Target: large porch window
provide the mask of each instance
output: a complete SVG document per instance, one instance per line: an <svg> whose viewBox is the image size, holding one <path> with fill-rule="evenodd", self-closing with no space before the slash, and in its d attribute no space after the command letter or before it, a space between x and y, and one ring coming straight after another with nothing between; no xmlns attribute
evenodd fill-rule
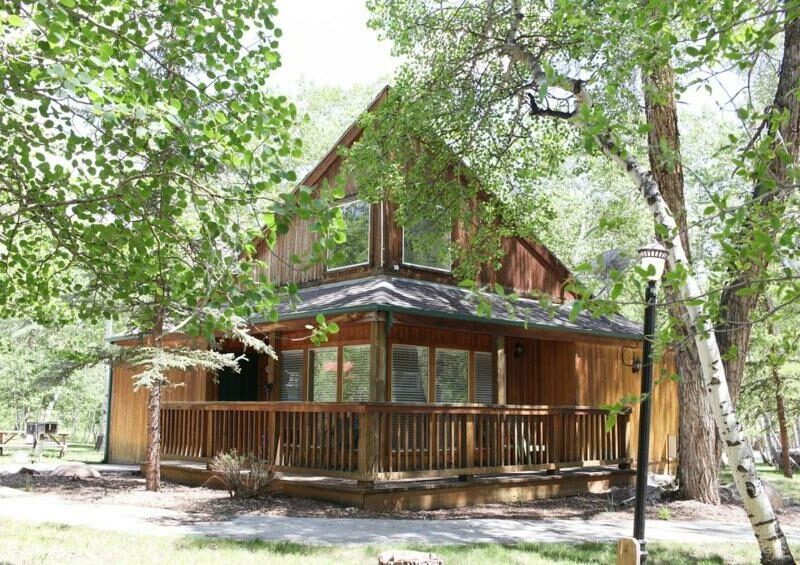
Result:
<svg viewBox="0 0 800 565"><path fill-rule="evenodd" d="M321 348L313 349L309 350L311 372L312 392L312 397L313 401L327 402L335 402L337 398L338 354L338 347Z"/></svg>
<svg viewBox="0 0 800 565"><path fill-rule="evenodd" d="M350 401L354 402L369 401L370 386L370 345L353 345L351 346L343 346L342 385L342 399L346 402Z"/></svg>
<svg viewBox="0 0 800 565"><path fill-rule="evenodd" d="M469 351L465 350L441 349L436 349L436 403L469 403Z"/></svg>
<svg viewBox="0 0 800 565"><path fill-rule="evenodd" d="M391 381L392 401L397 402L424 403L428 402L429 378L429 360L428 347L408 345L393 345L392 350Z"/></svg>
<svg viewBox="0 0 800 565"><path fill-rule="evenodd" d="M291 350L282 353L280 359L280 401L299 401L303 400L302 390L303 372L303 350Z"/></svg>

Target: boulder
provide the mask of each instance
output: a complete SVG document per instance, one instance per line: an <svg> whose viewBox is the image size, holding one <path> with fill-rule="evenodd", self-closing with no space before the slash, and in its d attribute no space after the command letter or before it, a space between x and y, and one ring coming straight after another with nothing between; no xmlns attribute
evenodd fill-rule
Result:
<svg viewBox="0 0 800 565"><path fill-rule="evenodd" d="M18 472L19 474L32 475L39 475L42 473L41 472L33 468L29 467L21 467Z"/></svg>
<svg viewBox="0 0 800 565"><path fill-rule="evenodd" d="M388 551L380 554L379 559L379 565L444 565L443 561L435 554L425 552L402 550L396 551Z"/></svg>
<svg viewBox="0 0 800 565"><path fill-rule="evenodd" d="M777 513L782 513L784 510L784 503L782 495L774 485L770 482L762 479L762 483L773 509Z"/></svg>
<svg viewBox="0 0 800 565"><path fill-rule="evenodd" d="M741 501L738 491L734 483L727 484L729 485L720 486L719 493L720 497L720 501L725 504L733 504L737 503Z"/></svg>
<svg viewBox="0 0 800 565"><path fill-rule="evenodd" d="M780 513L784 511L785 507L784 500L781 494L773 484L766 480L762 479L762 485L773 508L776 513ZM727 504L735 504L741 502L741 498L735 484L731 483L720 487L720 501Z"/></svg>
<svg viewBox="0 0 800 565"><path fill-rule="evenodd" d="M85 463L80 463L76 462L63 464L55 468L50 474L51 476L68 477L77 480L97 479L101 477L100 473Z"/></svg>

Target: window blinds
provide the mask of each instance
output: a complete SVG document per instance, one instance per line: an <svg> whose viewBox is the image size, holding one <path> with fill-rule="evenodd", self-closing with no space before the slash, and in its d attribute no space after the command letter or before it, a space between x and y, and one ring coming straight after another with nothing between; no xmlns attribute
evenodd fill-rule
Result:
<svg viewBox="0 0 800 565"><path fill-rule="evenodd" d="M469 367L469 350L436 349L436 402L447 403L466 403L469 399L468 383Z"/></svg>
<svg viewBox="0 0 800 565"><path fill-rule="evenodd" d="M343 400L357 402L369 400L370 369L370 345L343 346L343 365L342 369L343 375Z"/></svg>
<svg viewBox="0 0 800 565"><path fill-rule="evenodd" d="M281 353L280 362L280 401L298 401L302 400L302 388L303 350L293 350Z"/></svg>
<svg viewBox="0 0 800 565"><path fill-rule="evenodd" d="M398 402L421 403L428 402L429 366L428 347L405 345L392 345L392 368L391 379L392 401Z"/></svg>
<svg viewBox="0 0 800 565"><path fill-rule="evenodd" d="M492 354L485 352L475 352L475 402L479 403L490 404L494 403L494 390L492 374Z"/></svg>
<svg viewBox="0 0 800 565"><path fill-rule="evenodd" d="M328 401L333 402L337 400L338 348L334 347L326 348L312 349L309 351L311 372L313 400L326 402Z"/></svg>

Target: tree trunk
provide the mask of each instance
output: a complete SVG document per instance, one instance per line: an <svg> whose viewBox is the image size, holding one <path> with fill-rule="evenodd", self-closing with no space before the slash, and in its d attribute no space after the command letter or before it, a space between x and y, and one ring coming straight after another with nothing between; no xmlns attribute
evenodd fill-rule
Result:
<svg viewBox="0 0 800 565"><path fill-rule="evenodd" d="M680 304L677 289L666 288L670 314L679 329L680 343L674 352L679 378L679 445L678 480L682 497L713 504L720 503L715 442L715 431L711 408L708 402L695 343L690 339L684 311ZM644 85L646 118L650 128L648 135L648 154L651 171L676 222L687 259L691 260L689 235L687 229L683 171L681 161L677 109L675 98L674 71L668 62L643 77Z"/></svg>
<svg viewBox="0 0 800 565"><path fill-rule="evenodd" d="M146 471L146 489L150 491L160 491L160 461L161 427L160 415L162 387L161 380L151 383L149 388L148 407L147 448ZM154 328L154 346L160 349L163 345L163 315L158 315Z"/></svg>
<svg viewBox="0 0 800 565"><path fill-rule="evenodd" d="M781 455L781 465L784 476L791 479L793 475L792 463L789 452L790 448L789 435L785 411L782 380L779 371L778 367L773 367L773 379L775 383L776 391L776 416L778 421L780 437Z"/></svg>
<svg viewBox="0 0 800 565"><path fill-rule="evenodd" d="M776 120L770 123L768 129L773 139L774 155L769 166L767 178L756 178L753 197L761 200L748 208L748 219L739 240L744 243L751 239L749 227L763 222L764 209L776 202L780 203L794 190L791 186L792 170L796 167L800 153L800 100L797 95L800 82L800 18L789 19L784 9L784 49L775 97L767 119ZM738 399L749 346L751 329L750 322L752 312L756 306L760 293L753 293L746 296L737 295L737 289L752 285L766 270L768 261L762 258L751 261L746 267L735 272L721 294L720 303L721 322L717 326L717 337L728 377L732 402L734 406Z"/></svg>

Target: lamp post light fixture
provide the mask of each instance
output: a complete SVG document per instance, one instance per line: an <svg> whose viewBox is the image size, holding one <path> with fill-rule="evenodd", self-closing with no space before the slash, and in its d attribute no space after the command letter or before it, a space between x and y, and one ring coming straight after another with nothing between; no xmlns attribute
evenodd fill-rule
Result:
<svg viewBox="0 0 800 565"><path fill-rule="evenodd" d="M647 272L648 281L645 297L646 307L645 311L641 390L642 398L640 404L639 435L637 459L636 489L634 523L634 537L639 541L640 553L640 563L646 563L647 555L644 531L645 521L645 508L649 460L649 441L651 422L652 362L652 344L654 339L656 311L656 291L657 285L663 274L668 252L660 243L655 242L638 249L642 268Z"/></svg>

